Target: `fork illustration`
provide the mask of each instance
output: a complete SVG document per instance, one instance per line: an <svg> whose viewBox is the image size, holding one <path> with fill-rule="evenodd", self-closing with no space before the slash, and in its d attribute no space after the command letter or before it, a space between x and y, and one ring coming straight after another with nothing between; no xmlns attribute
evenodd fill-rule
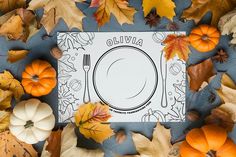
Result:
<svg viewBox="0 0 236 157"><path fill-rule="evenodd" d="M86 103L90 102L90 94L89 89L88 74L90 69L91 63L90 55L88 54L84 54L83 57L83 69L85 73L85 84L84 91L83 102Z"/></svg>

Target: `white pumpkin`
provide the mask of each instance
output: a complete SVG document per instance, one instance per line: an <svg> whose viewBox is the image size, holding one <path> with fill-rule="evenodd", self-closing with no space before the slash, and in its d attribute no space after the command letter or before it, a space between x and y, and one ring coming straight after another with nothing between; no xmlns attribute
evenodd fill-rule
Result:
<svg viewBox="0 0 236 157"><path fill-rule="evenodd" d="M40 102L40 100L36 99L28 99L30 100L22 101L16 105L10 118L10 127L9 125L10 132L20 140L29 144L34 144L40 141L42 141L46 139L50 134L55 125L55 118L53 114L53 112L51 108L48 104Z"/></svg>

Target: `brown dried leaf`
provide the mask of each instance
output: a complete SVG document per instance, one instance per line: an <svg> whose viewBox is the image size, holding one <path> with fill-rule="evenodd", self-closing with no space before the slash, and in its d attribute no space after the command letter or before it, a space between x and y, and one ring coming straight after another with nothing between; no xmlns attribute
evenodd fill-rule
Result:
<svg viewBox="0 0 236 157"><path fill-rule="evenodd" d="M44 145L44 148L42 152L42 156L45 157L60 157L61 143L61 136L62 130L56 130L58 131L53 131L49 137L47 139Z"/></svg>
<svg viewBox="0 0 236 157"><path fill-rule="evenodd" d="M0 11L3 13L5 13L13 10L19 8L24 7L26 4L26 0L0 0Z"/></svg>
<svg viewBox="0 0 236 157"><path fill-rule="evenodd" d="M217 26L219 20L221 16L222 16L233 9L236 5L236 0L192 0L192 4L188 9L184 10L182 17L183 18L190 20L194 20L197 24L206 13L210 12L212 13L212 17L211 24Z"/></svg>
<svg viewBox="0 0 236 157"><path fill-rule="evenodd" d="M11 64L12 63L16 62L26 57L29 52L28 50L10 50L8 51L8 55L7 62L8 60Z"/></svg>
<svg viewBox="0 0 236 157"><path fill-rule="evenodd" d="M228 131L230 132L232 131L234 126L234 122L233 119L235 120L236 105L228 104L224 104L219 107L211 111L211 115L207 116L205 120L206 124L215 124L220 126L224 128ZM232 108L234 109L234 112L232 112L227 109Z"/></svg>
<svg viewBox="0 0 236 157"><path fill-rule="evenodd" d="M189 66L187 69L187 70L189 77L190 85L190 89L194 91L198 91L204 82L209 82L209 79L213 76L215 75L215 71L213 63L211 59L210 58L198 64Z"/></svg>
<svg viewBox="0 0 236 157"><path fill-rule="evenodd" d="M9 18L11 19L8 19L5 23L1 25L0 30L0 35L3 35L7 37L12 40L17 40L21 38L23 34L24 29L23 24L23 22L20 16L18 15L14 15Z"/></svg>
<svg viewBox="0 0 236 157"><path fill-rule="evenodd" d="M20 141L8 131L6 131L1 133L0 134L0 153L2 157L38 157L38 155L36 151L34 150L33 146Z"/></svg>
<svg viewBox="0 0 236 157"><path fill-rule="evenodd" d="M38 32L37 23L35 14L31 11L21 8L15 10L0 17L0 26L1 24L0 31L0 35L3 35L7 37L11 40L21 40L24 42L26 42L32 36Z"/></svg>

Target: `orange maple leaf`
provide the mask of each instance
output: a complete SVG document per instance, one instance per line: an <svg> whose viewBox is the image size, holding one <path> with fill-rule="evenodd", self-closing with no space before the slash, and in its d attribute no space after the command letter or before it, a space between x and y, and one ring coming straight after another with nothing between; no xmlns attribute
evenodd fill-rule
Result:
<svg viewBox="0 0 236 157"><path fill-rule="evenodd" d="M167 38L162 42L166 45L165 46L163 50L165 53L165 58L168 60L174 58L177 54L179 58L185 60L183 61L187 61L189 56L187 55L190 53L189 44L190 46L189 40L187 36L183 35L182 35L171 34L167 36Z"/></svg>

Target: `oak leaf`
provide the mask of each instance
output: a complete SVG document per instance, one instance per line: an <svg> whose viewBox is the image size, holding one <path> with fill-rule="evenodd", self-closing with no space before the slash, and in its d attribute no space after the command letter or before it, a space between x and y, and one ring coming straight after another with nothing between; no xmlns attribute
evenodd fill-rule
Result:
<svg viewBox="0 0 236 157"><path fill-rule="evenodd" d="M6 157L38 157L38 155L36 151L34 150L33 146L20 141L8 131L7 131L0 133L0 152L1 156Z"/></svg>
<svg viewBox="0 0 236 157"><path fill-rule="evenodd" d="M164 17L164 16L169 19L172 20L175 15L175 10L174 12L175 7L175 3L171 0L164 0L166 1L158 0L143 0L143 4L142 4L145 18L149 13L150 13L153 8L157 9L156 10L156 12L160 17Z"/></svg>
<svg viewBox="0 0 236 157"><path fill-rule="evenodd" d="M192 4L188 9L184 10L182 17L183 18L189 20L194 20L196 24L197 24L206 13L211 12L212 14L211 24L217 26L219 20L221 16L222 16L233 9L236 5L236 0L192 0Z"/></svg>
<svg viewBox="0 0 236 157"><path fill-rule="evenodd" d="M214 67L212 60L210 58L200 63L194 65L190 65L187 69L188 75L189 75L190 89L193 91L198 91L205 82L209 82L211 78L211 77L215 76L216 72L215 68Z"/></svg>
<svg viewBox="0 0 236 157"><path fill-rule="evenodd" d="M5 111L0 111L0 132L1 132L5 131L8 127L10 122L10 114L12 113Z"/></svg>
<svg viewBox="0 0 236 157"><path fill-rule="evenodd" d="M47 139L44 145L44 146L41 157L58 157L60 156L61 144L61 136L62 130L56 130L58 131L53 131L49 137Z"/></svg>
<svg viewBox="0 0 236 157"><path fill-rule="evenodd" d="M119 24L121 25L125 23L129 24L133 24L134 16L134 15L136 12L135 8L127 6L130 4L125 0L104 0L96 1L98 0L93 0L91 3L91 7L95 7L98 6L98 9L94 15L99 27L100 27L109 22L111 14L113 14L116 18Z"/></svg>
<svg viewBox="0 0 236 157"><path fill-rule="evenodd" d="M75 0L32 0L29 4L28 10L29 9L30 10L36 11L35 10L43 7L44 9L44 14L41 20L41 23L44 27L48 34L51 32L58 23L61 18L63 19L69 28L70 29L74 28L73 27L83 30L82 21L85 16L82 11L79 10L76 5ZM80 1L79 1L77 2L82 2Z"/></svg>
<svg viewBox="0 0 236 157"><path fill-rule="evenodd" d="M28 50L10 50L8 51L8 55L7 62L8 60L11 64L12 63L16 62L26 57L29 52Z"/></svg>
<svg viewBox="0 0 236 157"><path fill-rule="evenodd" d="M108 138L113 135L113 131L111 130L110 126L111 125L106 123L107 121L111 116L109 112L109 108L107 105L103 105L100 103L94 103L96 104L91 103L87 103L80 106L79 107L75 114L75 121L78 128L79 126L79 129L80 133L84 135L87 138L91 138L97 142L101 143Z"/></svg>
<svg viewBox="0 0 236 157"><path fill-rule="evenodd" d="M174 58L177 54L179 58L185 60L183 61L187 61L188 60L188 56L190 52L189 45L190 45L189 42L188 37L184 35L180 35L172 34L170 36L169 34L163 42L165 45L165 46L163 50L165 52L165 56L166 60L167 60Z"/></svg>
<svg viewBox="0 0 236 157"><path fill-rule="evenodd" d="M0 0L0 11L3 13L5 13L13 10L19 8L24 7L26 4L26 0Z"/></svg>
<svg viewBox="0 0 236 157"><path fill-rule="evenodd" d="M2 73L0 73L0 89L12 91L13 94L16 100L19 101L21 97L24 93L24 90L19 81L15 79L9 71L5 71Z"/></svg>
<svg viewBox="0 0 236 157"><path fill-rule="evenodd" d="M151 141L146 137L138 133L132 133L132 137L137 151L140 155L128 155L122 157L179 157L179 149L180 143L177 143L174 145L171 144L171 136L170 131L171 130L167 129L159 123L158 122L156 126L154 129L153 134L153 138Z"/></svg>
<svg viewBox="0 0 236 157"><path fill-rule="evenodd" d="M76 136L74 131L75 129L74 125L69 123L63 130L62 132L61 139L61 152L60 157L77 157L78 155L82 157L102 157L104 156L104 152L99 149L91 150L78 147L77 146L77 136Z"/></svg>

